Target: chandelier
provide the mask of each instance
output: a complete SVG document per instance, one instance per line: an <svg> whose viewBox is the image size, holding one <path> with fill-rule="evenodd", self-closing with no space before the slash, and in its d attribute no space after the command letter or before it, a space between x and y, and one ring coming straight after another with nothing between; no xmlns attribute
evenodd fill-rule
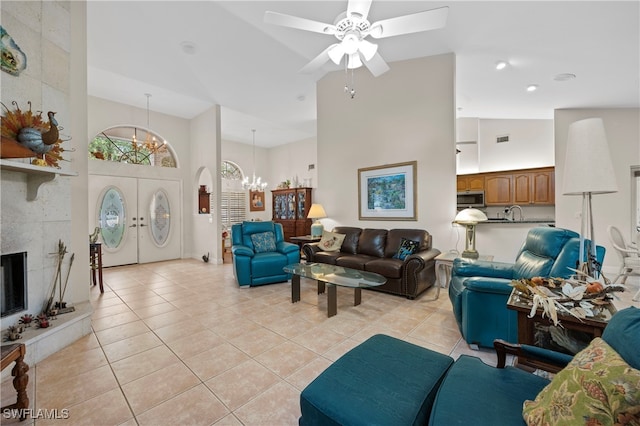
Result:
<svg viewBox="0 0 640 426"><path fill-rule="evenodd" d="M252 180L250 183L248 176L243 177L242 185L244 189L248 189L251 191L263 191L268 186L267 182L261 182L261 178L259 177L256 178L255 171L255 134L256 130L252 128L253 136L253 171Z"/></svg>
<svg viewBox="0 0 640 426"><path fill-rule="evenodd" d="M155 136L150 133L150 115L149 100L152 95L148 93L144 93L147 98L147 124L146 139L142 142L137 141L137 128L134 128L134 134L132 138L132 150L136 152L136 154L140 152L145 151L143 156L147 158L156 153L162 152L166 152L167 141L166 140L159 144ZM138 158L138 155L134 156Z"/></svg>

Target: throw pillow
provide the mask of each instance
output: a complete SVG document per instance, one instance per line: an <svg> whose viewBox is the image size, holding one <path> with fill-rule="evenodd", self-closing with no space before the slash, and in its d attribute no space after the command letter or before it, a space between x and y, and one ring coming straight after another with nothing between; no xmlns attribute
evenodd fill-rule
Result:
<svg viewBox="0 0 640 426"><path fill-rule="evenodd" d="M566 367L558 373L550 383L539 393L534 401L525 401L523 405L523 417L528 425L559 424L567 425L600 424L633 424L640 414L640 371L629 366L620 355L601 338L595 338L588 347L578 353Z"/></svg>
<svg viewBox="0 0 640 426"><path fill-rule="evenodd" d="M404 238L402 238L400 246L397 252L393 256L393 258L401 260L405 260L406 257L416 252L419 246L418 242Z"/></svg>
<svg viewBox="0 0 640 426"><path fill-rule="evenodd" d="M256 233L251 235L251 239L256 253L271 252L276 251L275 237L273 232L267 231L269 232Z"/></svg>
<svg viewBox="0 0 640 426"><path fill-rule="evenodd" d="M319 247L324 251L339 251L344 240L347 234L342 234L325 231L323 231L321 239L319 243Z"/></svg>

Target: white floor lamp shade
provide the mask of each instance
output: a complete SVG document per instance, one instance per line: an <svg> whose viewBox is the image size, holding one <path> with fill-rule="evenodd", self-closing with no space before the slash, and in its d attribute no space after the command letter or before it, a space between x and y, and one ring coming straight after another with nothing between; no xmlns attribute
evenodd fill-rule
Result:
<svg viewBox="0 0 640 426"><path fill-rule="evenodd" d="M563 179L563 195L581 195L583 199L582 206L580 241L580 262L579 269L586 272L591 277L598 278L600 268L596 263L596 245L593 227L592 207L591 200L593 194L616 193L618 189L602 118L589 118L573 122L569 127ZM585 237L591 240L588 258L585 267L584 254Z"/></svg>

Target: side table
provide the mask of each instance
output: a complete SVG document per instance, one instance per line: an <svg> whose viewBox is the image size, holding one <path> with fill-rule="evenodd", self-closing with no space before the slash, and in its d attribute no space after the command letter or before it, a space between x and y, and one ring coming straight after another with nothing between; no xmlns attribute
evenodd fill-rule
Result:
<svg viewBox="0 0 640 426"><path fill-rule="evenodd" d="M93 285L96 285L96 270L97 272L100 292L104 293L103 283L102 266L102 254L101 243L90 243L90 263L92 274Z"/></svg>
<svg viewBox="0 0 640 426"><path fill-rule="evenodd" d="M8 366L15 361L15 365L12 370L13 384L17 392L17 402L0 409L3 413L6 409L12 410L19 410L19 416L21 421L26 418L26 409L29 408L29 399L26 390L28 382L28 373L29 367L24 361L24 357L26 353L26 348L23 343L5 345L1 346L1 370L3 370Z"/></svg>
<svg viewBox="0 0 640 426"><path fill-rule="evenodd" d="M435 259L435 270L437 283L437 290L435 300L437 300L440 292L440 288L445 288L448 286L451 276L451 272L454 259L461 257L459 253L455 252L446 252L438 255ZM494 257L493 255L480 255L477 260L492 261Z"/></svg>
<svg viewBox="0 0 640 426"><path fill-rule="evenodd" d="M549 347L538 342L537 334L544 333L541 327L562 330L562 341L569 342L572 334L583 333L587 335L589 340L601 336L610 319L617 311L614 305L610 303L599 307L594 317L579 319L571 315L558 312L558 316L561 326L554 326L548 318L542 318L542 310L538 309L533 317L529 317L531 307L526 299L522 299L518 290L513 289L507 303L508 309L517 311L518 325L518 343L552 349L558 352L559 348ZM560 371L557 367L535 360L519 357L517 365L528 367L532 369L541 369L551 372ZM577 353L565 349L561 352L573 354ZM554 341L545 339L541 341Z"/></svg>

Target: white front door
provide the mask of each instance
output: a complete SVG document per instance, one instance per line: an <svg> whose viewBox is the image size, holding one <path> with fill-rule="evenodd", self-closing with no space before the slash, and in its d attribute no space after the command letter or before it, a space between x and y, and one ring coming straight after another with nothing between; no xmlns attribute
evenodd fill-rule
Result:
<svg viewBox="0 0 640 426"><path fill-rule="evenodd" d="M180 191L179 182L162 180L138 179L138 263L146 263L181 258L180 230L181 220L179 197Z"/></svg>
<svg viewBox="0 0 640 426"><path fill-rule="evenodd" d="M89 175L89 199L97 200L89 206L90 224L91 233L96 226L101 228L100 234L103 251L103 267L114 266L174 259L181 257L181 226L180 183L176 181L144 179L96 175Z"/></svg>

